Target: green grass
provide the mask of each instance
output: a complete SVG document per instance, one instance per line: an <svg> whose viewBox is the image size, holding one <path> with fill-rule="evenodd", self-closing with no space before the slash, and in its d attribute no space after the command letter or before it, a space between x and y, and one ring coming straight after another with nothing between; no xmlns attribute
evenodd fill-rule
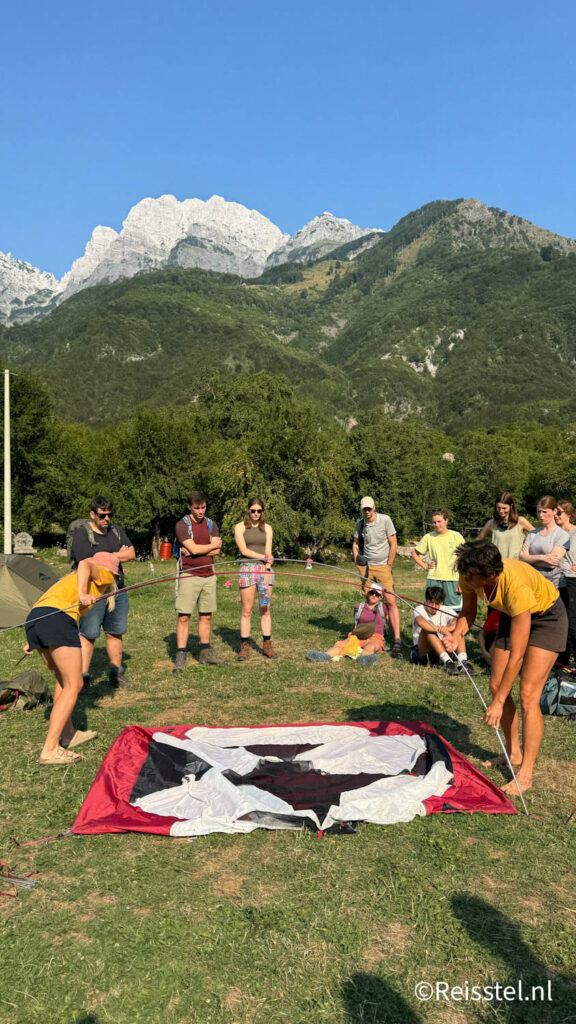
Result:
<svg viewBox="0 0 576 1024"><path fill-rule="evenodd" d="M97 646L94 663L99 682L78 702L77 723L100 731L81 764L64 770L41 768L36 761L46 726L44 710L0 713L0 743L2 751L0 858L23 872L38 870L39 885L14 900L0 897L3 931L0 1012L1 1024L139 1024L169 1019L174 1024L386 1024L390 1022L563 1021L573 1020L576 985L574 823L566 825L575 797L576 725L564 720L546 720L544 743L528 803L532 816L438 815L391 827L362 826L356 836L318 838L310 833L257 831L247 836L214 835L189 841L135 834L71 838L17 849L12 843L53 835L72 823L103 756L122 728L130 725L209 724L214 725L423 718L474 761L497 749L470 684L384 656L376 668L305 663L304 652L309 647L326 648L349 623L355 593L351 587L321 583L310 574L278 582L273 599L274 642L281 658L267 663L256 651L244 665L233 661L239 622L238 589L220 587L213 645L230 660L224 668L199 667L193 658L183 676L171 676L175 619L170 582L134 593L125 660L134 690L119 693L108 688L104 651ZM417 1002L413 987L420 981L447 981L450 986L516 982L521 977L525 987L552 979L553 1003ZM0 661L1 678L10 678L23 644L21 630L4 635ZM420 597L425 576L404 563L395 575L399 592ZM146 563L129 568L130 583L149 574ZM403 611L403 634L409 640L409 615ZM487 676L479 670L480 687L486 692ZM500 783L504 774L493 770L487 774ZM477 647L470 650L479 667Z"/></svg>

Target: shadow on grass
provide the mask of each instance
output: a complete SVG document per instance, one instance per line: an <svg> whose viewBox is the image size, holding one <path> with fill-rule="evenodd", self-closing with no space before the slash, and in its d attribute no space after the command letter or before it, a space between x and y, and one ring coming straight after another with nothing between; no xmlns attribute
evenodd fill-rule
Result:
<svg viewBox="0 0 576 1024"><path fill-rule="evenodd" d="M339 634L331 641L345 637L353 626L353 614L349 623L344 623L331 614L320 617L310 617L308 621L310 625L316 626L323 630L327 630L333 633Z"/></svg>
<svg viewBox="0 0 576 1024"><path fill-rule="evenodd" d="M238 652L240 644L240 631L239 627L235 629L225 626L216 626L212 632L236 654ZM256 627L259 628L259 623Z"/></svg>
<svg viewBox="0 0 576 1024"><path fill-rule="evenodd" d="M100 1018L93 1014L89 1013L76 1018L71 1024L99 1024Z"/></svg>
<svg viewBox="0 0 576 1024"><path fill-rule="evenodd" d="M404 998L395 991L384 981L370 974L356 973L343 986L342 995L348 1021L352 1024L420 1024L421 1018L413 1012Z"/></svg>
<svg viewBox="0 0 576 1024"><path fill-rule="evenodd" d="M494 756L494 751L479 746L470 739L470 730L468 726L441 712L437 712L425 705L417 706L398 703L387 703L348 709L347 714L349 721L422 721L431 726L462 753L482 759L486 759Z"/></svg>
<svg viewBox="0 0 576 1024"><path fill-rule="evenodd" d="M515 1024L530 1024L556 1024L573 1019L576 990L576 978L553 973L532 951L523 939L518 927L500 911L482 899L463 893L451 896L452 909L456 918L460 920L473 940L506 964L508 968L508 977L504 972L497 978L502 987L516 985L522 980L522 997L510 1002L503 1002L499 1007L499 1019ZM494 1020L496 1004L486 1003L486 1019Z"/></svg>

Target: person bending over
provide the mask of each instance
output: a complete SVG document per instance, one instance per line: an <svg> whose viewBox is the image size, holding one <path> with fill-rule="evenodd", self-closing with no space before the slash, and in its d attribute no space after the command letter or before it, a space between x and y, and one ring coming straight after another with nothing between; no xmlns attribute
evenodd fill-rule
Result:
<svg viewBox="0 0 576 1024"><path fill-rule="evenodd" d="M354 627L345 639L337 642L326 652L311 650L306 652L306 659L310 661L324 661L339 660L343 657L351 657L360 664L369 664L377 662L379 653L386 651L384 635L388 617L388 608L384 601L384 589L379 583L372 583L363 601L354 606Z"/></svg>
<svg viewBox="0 0 576 1024"><path fill-rule="evenodd" d="M46 591L29 612L25 625L27 643L25 654L37 650L55 678L54 698L48 729L39 760L42 765L61 765L73 763L82 759L72 748L96 737L96 732L75 730L71 716L83 685L81 644L78 626L79 619L105 594L113 594L119 574L119 558L112 553L101 552L79 562L77 571L65 576ZM113 596L105 603L114 605Z"/></svg>
<svg viewBox="0 0 576 1024"><path fill-rule="evenodd" d="M463 670L463 663L467 663L467 658L464 635L460 638L456 648L457 660L453 660L447 652L443 639L455 630L456 616L453 610L444 605L445 592L439 585L426 588L424 604L414 608L412 617L413 643L411 654L411 663L423 666L429 665L434 666L443 665L448 675L459 675Z"/></svg>
<svg viewBox="0 0 576 1024"><path fill-rule="evenodd" d="M484 716L488 725L497 728L501 725L505 734L507 751L513 765L520 765L516 780L522 792L531 789L533 769L543 736L543 722L540 707L540 699L545 682L559 652L565 649L568 624L564 605L555 586L528 563L512 559L502 558L496 546L486 540L464 543L456 551L456 561L463 598L463 606L454 631L444 641L447 651L456 650L459 640L475 621L478 598L502 613L493 652L490 685L492 700ZM511 691L518 673L520 676L520 697L522 713L522 745L520 745L518 715ZM502 790L513 797L517 791L515 782L511 780ZM486 763L494 765L502 764L506 760L502 757Z"/></svg>

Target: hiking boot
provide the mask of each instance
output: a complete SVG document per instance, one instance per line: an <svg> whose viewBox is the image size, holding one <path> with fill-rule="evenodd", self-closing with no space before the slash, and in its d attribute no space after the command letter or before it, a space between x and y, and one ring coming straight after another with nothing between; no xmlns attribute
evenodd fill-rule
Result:
<svg viewBox="0 0 576 1024"><path fill-rule="evenodd" d="M186 664L187 656L185 650L177 650L177 652L173 664L172 674L178 674L182 672L186 668Z"/></svg>
<svg viewBox="0 0 576 1024"><path fill-rule="evenodd" d="M126 676L123 667L116 671L111 670L109 676L110 682L115 685L120 689L129 689L133 687L133 685Z"/></svg>
<svg viewBox="0 0 576 1024"><path fill-rule="evenodd" d="M250 652L250 645L249 640L242 640L237 658L238 662L242 662L248 659Z"/></svg>
<svg viewBox="0 0 576 1024"><path fill-rule="evenodd" d="M262 647L262 652L264 656L270 659L275 659L278 657L277 653L273 650L271 640L264 640Z"/></svg>
<svg viewBox="0 0 576 1024"><path fill-rule="evenodd" d="M201 649L198 660L198 664L211 665L220 665L225 664L225 660L222 658L209 646L209 647Z"/></svg>

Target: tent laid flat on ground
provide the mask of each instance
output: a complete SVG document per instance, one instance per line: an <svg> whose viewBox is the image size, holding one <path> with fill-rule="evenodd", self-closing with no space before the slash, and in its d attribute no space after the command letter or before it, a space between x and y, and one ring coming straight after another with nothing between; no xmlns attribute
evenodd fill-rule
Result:
<svg viewBox="0 0 576 1024"><path fill-rule="evenodd" d="M226 728L187 726L154 729L134 726L124 730L107 753L71 831L77 834L136 831L177 836L200 836L211 832L246 833L258 828L351 831L359 821L386 824L409 821L418 815L454 811L515 814L516 809L503 793L426 723L368 722Z"/></svg>
<svg viewBox="0 0 576 1024"><path fill-rule="evenodd" d="M60 577L52 567L39 559L24 555L12 555L2 554L0 558L0 627L16 626L24 622L31 607Z"/></svg>

